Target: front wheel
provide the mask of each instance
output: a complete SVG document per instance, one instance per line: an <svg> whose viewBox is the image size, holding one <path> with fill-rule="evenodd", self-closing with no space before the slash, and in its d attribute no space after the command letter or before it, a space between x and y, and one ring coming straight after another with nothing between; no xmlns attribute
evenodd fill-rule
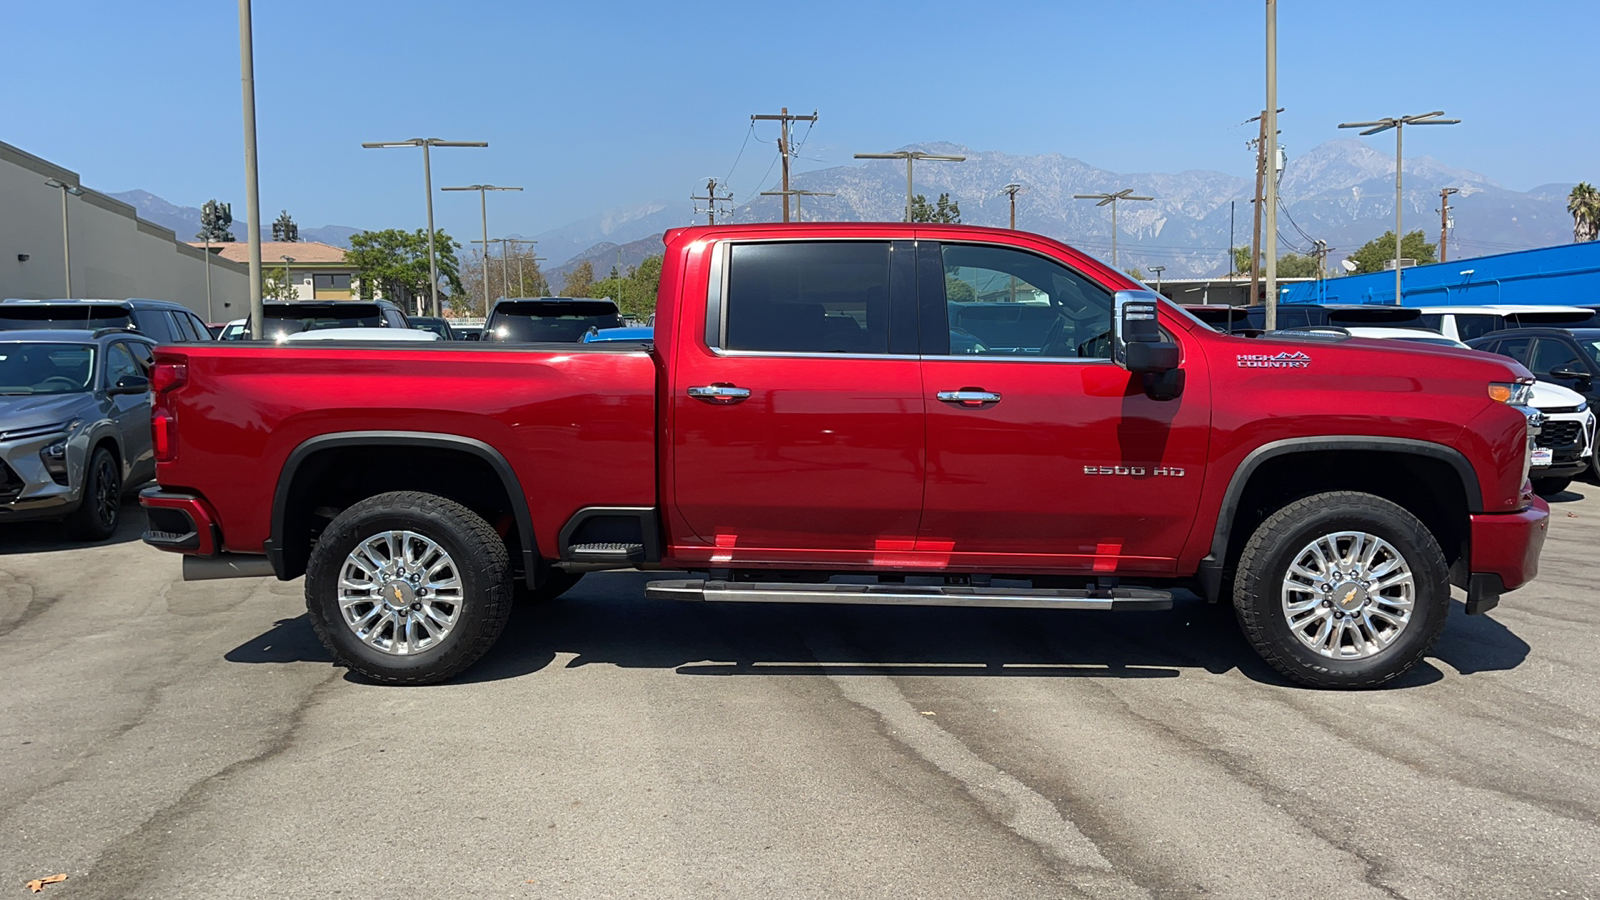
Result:
<svg viewBox="0 0 1600 900"><path fill-rule="evenodd" d="M1234 599L1238 619L1249 640L1265 661L1297 683L1320 688L1369 688L1386 684L1415 666L1432 646L1445 625L1450 599L1446 561L1436 539L1421 521L1397 504L1373 495L1354 492L1329 492L1299 500L1274 513L1252 534L1239 560Z"/></svg>
<svg viewBox="0 0 1600 900"><path fill-rule="evenodd" d="M115 457L104 445L95 448L85 469L80 507L65 519L69 535L77 540L104 541L114 534L119 523L122 500L122 486L119 466Z"/></svg>
<svg viewBox="0 0 1600 900"><path fill-rule="evenodd" d="M510 614L512 593L509 555L502 539L483 518L455 501L420 492L391 492L368 498L341 512L325 529L310 556L305 582L308 613L319 638L340 662L372 680L388 684L424 684L450 678L480 659L499 637Z"/></svg>

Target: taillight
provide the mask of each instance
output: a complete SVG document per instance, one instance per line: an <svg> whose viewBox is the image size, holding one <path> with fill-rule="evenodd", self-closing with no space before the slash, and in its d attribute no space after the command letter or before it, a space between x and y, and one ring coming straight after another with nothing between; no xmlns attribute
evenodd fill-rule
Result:
<svg viewBox="0 0 1600 900"><path fill-rule="evenodd" d="M153 369L151 377L151 387L155 393L160 394L181 386L187 382L188 374L187 364L157 362Z"/></svg>
<svg viewBox="0 0 1600 900"><path fill-rule="evenodd" d="M176 423L174 418L168 413L164 411L158 411L152 417L152 436L154 453L157 462L172 462L175 458L175 435Z"/></svg>

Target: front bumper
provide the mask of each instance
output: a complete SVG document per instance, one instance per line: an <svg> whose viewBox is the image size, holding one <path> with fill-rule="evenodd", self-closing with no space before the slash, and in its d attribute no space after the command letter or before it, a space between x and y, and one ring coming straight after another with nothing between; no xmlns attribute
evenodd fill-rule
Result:
<svg viewBox="0 0 1600 900"><path fill-rule="evenodd" d="M1515 513L1499 514L1475 514L1470 517L1471 529L1467 613L1474 614L1485 612L1497 605L1501 594L1517 589L1537 576L1538 559L1547 535L1549 505L1535 496L1527 508Z"/></svg>
<svg viewBox="0 0 1600 900"><path fill-rule="evenodd" d="M82 496L83 451L79 440L68 438L68 485L59 484L50 476L39 454L47 446L70 436L66 429L56 431L32 435L23 439L0 442L0 505L0 523L62 518L74 512L80 505Z"/></svg>

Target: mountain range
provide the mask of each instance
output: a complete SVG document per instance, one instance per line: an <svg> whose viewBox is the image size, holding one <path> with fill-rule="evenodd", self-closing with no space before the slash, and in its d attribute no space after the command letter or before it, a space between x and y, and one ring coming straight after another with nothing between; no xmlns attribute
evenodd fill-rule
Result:
<svg viewBox="0 0 1600 900"><path fill-rule="evenodd" d="M1017 227L1049 235L1109 261L1112 245L1110 209L1073 196L1131 189L1154 200L1118 203L1117 256L1122 268L1165 266L1165 278L1213 276L1229 272L1229 247L1250 245L1254 180L1204 169L1169 173L1119 173L1059 153L1024 156L937 142L901 148L966 157L964 162L926 162L915 167L916 191L931 199L948 192L968 224L1007 226L1010 206L1000 187L1015 181L1025 187L1017 198ZM1329 243L1330 265L1394 226L1394 158L1356 140L1332 140L1288 160L1280 176L1279 253L1311 251L1314 238ZM1448 256L1455 259L1563 243L1571 240L1571 220L1565 206L1570 184L1550 184L1523 191L1508 190L1484 175L1420 156L1404 160L1404 226L1438 239L1440 190L1456 188L1449 204L1455 219ZM664 199L613 210L533 235L553 283L587 259L601 278L620 260L623 270L660 251L660 236L666 229L703 222L686 190L683 199ZM804 197L801 217L806 220L899 221L905 212L905 168L897 159L811 170L792 177L792 187L835 196ZM141 216L189 238L199 230L199 208L177 206L143 190L110 195L136 206ZM718 212L719 222L779 221L782 213L778 198L755 196L751 201ZM347 247L352 226L301 227L301 238Z"/></svg>

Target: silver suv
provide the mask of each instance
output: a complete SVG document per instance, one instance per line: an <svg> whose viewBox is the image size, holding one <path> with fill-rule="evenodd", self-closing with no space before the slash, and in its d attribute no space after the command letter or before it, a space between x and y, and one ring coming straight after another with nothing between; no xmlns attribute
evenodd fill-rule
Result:
<svg viewBox="0 0 1600 900"><path fill-rule="evenodd" d="M0 523L39 519L64 519L73 538L103 541L117 530L124 494L154 476L149 375L155 341L118 327L94 331L74 330L7 331L0 334Z"/></svg>

